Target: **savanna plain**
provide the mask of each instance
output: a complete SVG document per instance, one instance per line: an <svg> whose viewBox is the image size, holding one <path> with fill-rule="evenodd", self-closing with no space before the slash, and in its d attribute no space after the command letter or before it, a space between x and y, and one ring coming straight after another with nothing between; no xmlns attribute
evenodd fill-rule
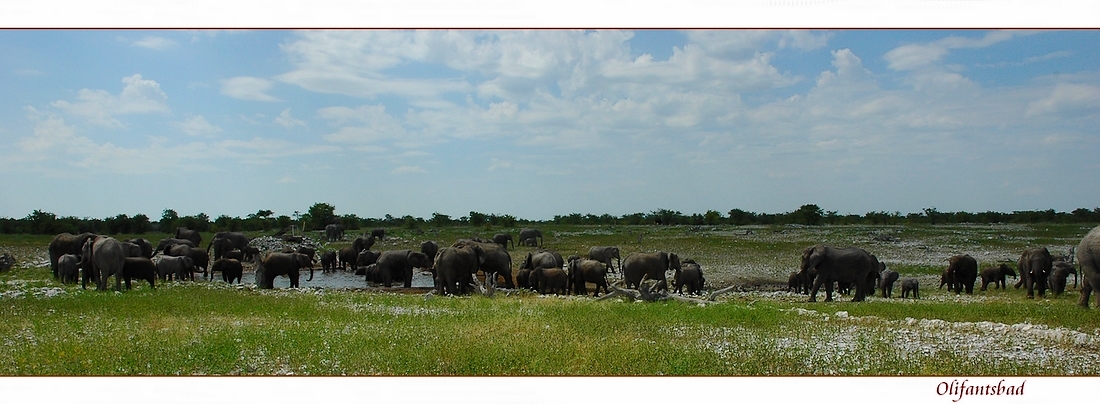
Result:
<svg viewBox="0 0 1100 404"><path fill-rule="evenodd" d="M270 290L215 281L157 282L155 289L136 281L132 290L101 292L55 281L49 267L46 248L53 236L0 235L0 251L16 256L17 265L0 276L0 375L884 375L1100 375L1100 310L1077 308L1080 283L1063 294L1027 299L1022 289L992 289L959 295L937 287L949 256L969 253L984 267L1014 262L1027 247L1048 247L1054 255L1067 254L1093 226L1074 224L881 226L538 226L545 235L544 246L565 256L585 254L590 246L619 246L622 253L664 251L699 262L705 275L707 292L734 285L734 292L720 295L712 305L679 301L643 302L621 297L599 300L589 296L539 295L531 292L498 290L493 295L441 296L427 293L429 288L371 287L365 281L346 287L316 287L303 275L300 289L287 289L285 280ZM817 302L807 302L809 296L786 290L788 273L798 270L802 249L815 244L863 247L905 278L920 280L920 299L901 298L900 281L889 299L877 294L858 304L845 295L826 303L821 290ZM461 238L518 232L518 228L451 227L434 230L389 229L374 250L415 249L426 239L447 245ZM358 231L349 231L347 239L326 244L320 233L306 233L325 250L347 246ZM511 253L514 271L532 247L518 246ZM141 235L113 235L117 238L145 237L155 243L169 234L153 233ZM336 275L319 272L314 281ZM203 233L204 246L213 236Z"/></svg>

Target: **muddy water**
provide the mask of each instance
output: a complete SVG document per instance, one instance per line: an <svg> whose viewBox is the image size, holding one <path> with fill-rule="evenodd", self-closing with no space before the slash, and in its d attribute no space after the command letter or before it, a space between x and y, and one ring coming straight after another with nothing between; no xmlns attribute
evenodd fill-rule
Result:
<svg viewBox="0 0 1100 404"><path fill-rule="evenodd" d="M308 270L302 273L299 282L299 287L315 287L339 289L364 289L382 287L378 285L369 285L365 280L365 276L355 275L350 271L339 271L326 273L316 270L312 281L307 281L309 275ZM412 287L427 288L433 287L434 284L431 273L418 271L413 274ZM274 281L274 288L290 288L290 282L288 276L277 276ZM243 284L255 283L255 272L246 270L242 277ZM221 282L221 273L215 273L216 280ZM399 288L403 286L399 281L393 285Z"/></svg>

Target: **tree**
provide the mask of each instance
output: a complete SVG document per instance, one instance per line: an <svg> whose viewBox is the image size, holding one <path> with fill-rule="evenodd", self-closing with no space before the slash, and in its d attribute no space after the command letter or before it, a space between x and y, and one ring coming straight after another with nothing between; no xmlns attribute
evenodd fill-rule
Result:
<svg viewBox="0 0 1100 404"><path fill-rule="evenodd" d="M820 225L823 217L823 210L815 204L807 204L801 206L798 210L793 213L794 222L797 223L807 225Z"/></svg>
<svg viewBox="0 0 1100 404"><path fill-rule="evenodd" d="M162 212L162 216L159 222L160 230L166 233L175 233L176 226L175 225L179 218L177 212L171 209L166 208Z"/></svg>
<svg viewBox="0 0 1100 404"><path fill-rule="evenodd" d="M746 225L752 223L754 218L756 215L754 213L734 208L736 209L731 209L728 213L730 221L735 225L741 226L742 225Z"/></svg>
<svg viewBox="0 0 1100 404"><path fill-rule="evenodd" d="M334 212L335 208L331 205L326 203L316 203L310 207L306 215L305 222L309 229L317 230L322 229L327 225L332 223L336 216Z"/></svg>
<svg viewBox="0 0 1100 404"><path fill-rule="evenodd" d="M707 210L703 216L703 223L707 225L715 225L719 224L721 219L721 215L719 212L712 210Z"/></svg>
<svg viewBox="0 0 1100 404"><path fill-rule="evenodd" d="M469 214L469 221L470 225L475 226L480 226L486 223L487 215L478 212L472 211Z"/></svg>
<svg viewBox="0 0 1100 404"><path fill-rule="evenodd" d="M442 214L436 212L432 214L430 221L433 227L438 227L449 226L452 220L450 216Z"/></svg>

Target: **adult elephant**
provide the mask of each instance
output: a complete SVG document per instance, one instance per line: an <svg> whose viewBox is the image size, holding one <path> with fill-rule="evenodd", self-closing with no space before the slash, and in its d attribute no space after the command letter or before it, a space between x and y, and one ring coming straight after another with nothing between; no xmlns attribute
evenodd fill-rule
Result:
<svg viewBox="0 0 1100 404"><path fill-rule="evenodd" d="M212 248L213 252L213 258L215 261L224 257L226 253L237 248L234 242L228 238L214 238L208 246L207 250L208 254Z"/></svg>
<svg viewBox="0 0 1100 404"><path fill-rule="evenodd" d="M81 268L81 258L79 255L71 254L63 254L57 261L58 272L60 281L64 284L76 283L78 281L80 266Z"/></svg>
<svg viewBox="0 0 1100 404"><path fill-rule="evenodd" d="M351 246L347 246L340 249L337 254L341 270L346 271L348 270L348 266L350 265L352 270L356 270L356 265L358 254L355 249Z"/></svg>
<svg viewBox="0 0 1100 404"><path fill-rule="evenodd" d="M531 228L523 228L519 233L518 237L521 241L530 239L537 240L537 244L535 246L541 247L543 243L543 236L541 231L537 229Z"/></svg>
<svg viewBox="0 0 1100 404"><path fill-rule="evenodd" d="M154 255L158 253L162 254L166 254L168 249L176 245L185 245L193 248L198 247L192 241L184 239L172 238L165 238L160 240L154 252Z"/></svg>
<svg viewBox="0 0 1100 404"><path fill-rule="evenodd" d="M460 240L451 246L468 245L476 248L479 256L479 268L483 273L487 282L492 282L495 286L497 283L497 277L503 277L505 281L505 287L511 289L516 287L512 275L512 261L510 255L505 248L495 243L490 243L478 242L471 240Z"/></svg>
<svg viewBox="0 0 1100 404"><path fill-rule="evenodd" d="M196 247L201 245L202 238L200 233L197 231L188 229L187 227L177 227L176 232L175 238L180 239L185 239L191 241Z"/></svg>
<svg viewBox="0 0 1100 404"><path fill-rule="evenodd" d="M385 234L385 229L383 228L376 228L371 230L370 236L377 239L378 240L384 240Z"/></svg>
<svg viewBox="0 0 1100 404"><path fill-rule="evenodd" d="M587 289L586 282L595 284L594 296L598 296L602 287L605 293L609 293L606 277L607 272L607 268L604 263L596 260L575 258L571 258L568 263L567 270L567 274L573 291L575 295L587 295Z"/></svg>
<svg viewBox="0 0 1100 404"><path fill-rule="evenodd" d="M368 237L358 237L353 241L351 246L355 250L356 254L364 250L368 250L380 239L372 235Z"/></svg>
<svg viewBox="0 0 1100 404"><path fill-rule="evenodd" d="M154 255L155 251L150 241L144 238L136 238L130 239L125 241L138 245L141 251L141 256L151 259Z"/></svg>
<svg viewBox="0 0 1100 404"><path fill-rule="evenodd" d="M194 270L194 264L193 259L189 256L162 256L156 263L158 274L161 280L165 281L174 279L178 281L187 278L188 274L192 274Z"/></svg>
<svg viewBox="0 0 1100 404"><path fill-rule="evenodd" d="M681 268L681 264L678 257L675 253L657 252L653 253L641 253L637 252L629 255L622 261L622 271L627 287L636 288L640 287L642 280L646 277L659 282L657 290L667 290L667 279L664 273L668 270L676 270Z"/></svg>
<svg viewBox="0 0 1100 404"><path fill-rule="evenodd" d="M1064 293L1067 283L1067 279L1070 274L1074 274L1074 287L1077 288L1077 272L1075 267L1071 264L1063 260L1053 261L1051 274L1048 278L1048 285L1052 293L1057 296Z"/></svg>
<svg viewBox="0 0 1100 404"><path fill-rule="evenodd" d="M239 260L230 258L222 258L215 261L211 266L211 282L213 279L213 272L221 272L223 281L232 284L234 279L240 284L243 274L243 265Z"/></svg>
<svg viewBox="0 0 1100 404"><path fill-rule="evenodd" d="M879 283L879 287L881 290L882 297L887 298L892 297L892 289L894 284L899 278L899 273L892 270L883 268L881 272L879 272L880 278Z"/></svg>
<svg viewBox="0 0 1100 404"><path fill-rule="evenodd" d="M121 242L111 237L97 236L86 240L82 252L82 267L86 275L83 277L82 288L86 288L88 279L95 279L97 286L97 290L107 290L107 278L113 275L116 281L115 290L121 291L123 272L123 266L126 256Z"/></svg>
<svg viewBox="0 0 1100 404"><path fill-rule="evenodd" d="M59 278L58 263L58 259L63 255L67 254L80 255L87 240L96 236L95 234L87 232L75 235L66 232L59 234L52 239L48 246L48 253L52 272L55 279Z"/></svg>
<svg viewBox="0 0 1100 404"><path fill-rule="evenodd" d="M1026 298L1033 299L1037 289L1039 297L1044 297L1048 281L1047 279L1052 269L1053 259L1047 248L1043 247L1029 248L1023 252L1017 263L1017 267L1019 270L1019 281L1013 286L1016 288L1025 287L1027 291Z"/></svg>
<svg viewBox="0 0 1100 404"><path fill-rule="evenodd" d="M338 224L329 224L325 226L326 240L330 242L336 241L342 239L344 235L344 229L342 225Z"/></svg>
<svg viewBox="0 0 1100 404"><path fill-rule="evenodd" d="M988 267L981 270L980 275L982 282L980 289L982 291L986 291L988 284L993 283L995 288L1006 289L1006 277L1011 276L1017 278L1016 272L1006 264L1003 263L996 267Z"/></svg>
<svg viewBox="0 0 1100 404"><path fill-rule="evenodd" d="M214 239L222 238L230 240L232 243L232 249L239 249L248 254L247 248L251 239L245 234L238 232L219 232L214 234Z"/></svg>
<svg viewBox="0 0 1100 404"><path fill-rule="evenodd" d="M810 302L816 302L816 294L822 285L825 285L826 295L826 302L832 301L833 282L845 282L854 283L856 291L852 301L857 302L864 301L867 294L867 280L877 275L877 261L865 250L853 247L837 248L820 244L805 248L802 254L800 270L803 275L814 279L809 298Z"/></svg>
<svg viewBox="0 0 1100 404"><path fill-rule="evenodd" d="M504 233L498 233L492 237L492 242L501 246L506 249L508 248L508 243L512 243L512 247L514 250L514 244L513 238L510 234Z"/></svg>
<svg viewBox="0 0 1100 404"><path fill-rule="evenodd" d="M313 275L313 269L312 262L308 256L304 254L294 252L288 253L277 252L269 254L262 259L256 271L256 281L257 287L264 289L273 289L274 277L282 275L286 275L290 280L290 287L295 288L299 287L300 270L304 268L308 268L310 272L310 277L306 281L312 281Z"/></svg>
<svg viewBox="0 0 1100 404"><path fill-rule="evenodd" d="M434 259L440 249L439 243L429 240L421 243L421 252L425 254L433 264L429 269L434 271Z"/></svg>
<svg viewBox="0 0 1100 404"><path fill-rule="evenodd" d="M621 269L621 261L619 248L615 246L594 246L589 249L588 256L589 259L596 260L604 263L605 265L611 273L615 273L615 267L612 263L611 259L614 258Z"/></svg>
<svg viewBox="0 0 1100 404"><path fill-rule="evenodd" d="M362 250L357 256L354 267L355 267L354 275L363 275L364 268L372 264L375 264L382 253L369 250Z"/></svg>
<svg viewBox="0 0 1100 404"><path fill-rule="evenodd" d="M480 248L474 245L462 243L450 246L439 251L434 260L435 274L435 288L439 294L462 295L468 293L470 284L474 276L479 269L480 256Z"/></svg>
<svg viewBox="0 0 1100 404"><path fill-rule="evenodd" d="M1090 296L1094 289L1100 292L1100 226L1097 226L1088 232L1083 238L1076 248L1075 253L1082 277L1081 293L1078 302L1078 306L1087 309ZM1100 294L1098 292L1097 303L1100 306Z"/></svg>
<svg viewBox="0 0 1100 404"><path fill-rule="evenodd" d="M382 252L376 262L378 268L382 275L384 287L391 287L392 283L395 279L403 281L404 287L409 288L411 285L413 274L413 268L427 268L431 265L427 256L420 252L409 250L392 250Z"/></svg>
<svg viewBox="0 0 1100 404"><path fill-rule="evenodd" d="M978 274L978 265L976 259L966 254L951 256L946 272L949 286L958 296L965 288L966 294L972 294L974 285Z"/></svg>
<svg viewBox="0 0 1100 404"><path fill-rule="evenodd" d="M149 283L150 287L155 289L155 281L158 275L158 270L156 264L151 261L151 259L144 257L126 257L123 264L123 276L126 289L129 290L133 287L131 281L134 279L145 280Z"/></svg>
<svg viewBox="0 0 1100 404"><path fill-rule="evenodd" d="M320 259L323 273L335 272L337 260L337 251L327 250L322 253Z"/></svg>
<svg viewBox="0 0 1100 404"><path fill-rule="evenodd" d="M704 286L705 280L700 265L696 263L693 259L686 259L681 262L681 268L676 269L673 280L673 286L678 294L682 294L683 288L686 284L688 287L688 293L692 295L701 294Z"/></svg>
<svg viewBox="0 0 1100 404"><path fill-rule="evenodd" d="M208 256L204 251L193 248L185 244L177 244L169 247L164 251L164 255L172 257L190 257L192 265L188 271L181 274L177 277L181 280L183 279L194 280L194 273L200 265L199 257L206 257L201 263L203 272L205 272L208 264ZM201 255L196 253L202 253Z"/></svg>

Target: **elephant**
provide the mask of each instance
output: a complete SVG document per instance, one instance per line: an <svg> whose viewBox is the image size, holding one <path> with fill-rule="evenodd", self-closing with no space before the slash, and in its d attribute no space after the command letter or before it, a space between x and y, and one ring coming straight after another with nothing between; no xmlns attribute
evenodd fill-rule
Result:
<svg viewBox="0 0 1100 404"><path fill-rule="evenodd" d="M141 257L152 258L155 252L152 245L150 241L144 238L135 238L133 239L126 240L127 242L138 245L141 251Z"/></svg>
<svg viewBox="0 0 1100 404"><path fill-rule="evenodd" d="M467 293L473 277L479 269L480 256L480 248L472 243L457 243L440 251L434 258L435 276L435 288L439 294L462 295Z"/></svg>
<svg viewBox="0 0 1100 404"><path fill-rule="evenodd" d="M879 282L879 287L881 290L882 297L887 298L891 298L893 285L899 278L899 274L895 271L887 269L884 269L879 273L881 278Z"/></svg>
<svg viewBox="0 0 1100 404"><path fill-rule="evenodd" d="M523 228L519 233L518 237L523 245L522 241L530 239L537 239L538 242L535 246L541 247L543 243L543 236L541 231L537 229L531 228Z"/></svg>
<svg viewBox="0 0 1100 404"><path fill-rule="evenodd" d="M852 301L857 302L864 301L867 294L867 280L877 275L878 263L867 251L856 247L838 248L818 244L807 248L803 251L801 261L801 271L804 276L813 276L814 280L810 295L809 302L815 302L817 290L824 284L826 288L826 302L832 301L832 290L833 282L851 282L855 284L855 295Z"/></svg>
<svg viewBox="0 0 1100 404"><path fill-rule="evenodd" d="M338 224L328 224L325 228L326 237L326 241L331 242L339 240L344 237L344 229L342 225Z"/></svg>
<svg viewBox="0 0 1100 404"><path fill-rule="evenodd" d="M1078 306L1087 309L1090 296L1094 289L1100 291L1100 225L1089 231L1082 239L1075 250L1075 254L1080 270L1082 279L1081 292L1078 302ZM1098 293L1097 304L1100 305L1100 293Z"/></svg>
<svg viewBox="0 0 1100 404"><path fill-rule="evenodd" d="M337 255L336 251L329 250L322 253L320 259L323 273L335 272L337 260Z"/></svg>
<svg viewBox="0 0 1100 404"><path fill-rule="evenodd" d="M250 246L246 246L238 249L243 253L244 259L246 261L252 260L260 254L259 249L256 247Z"/></svg>
<svg viewBox="0 0 1100 404"><path fill-rule="evenodd" d="M587 290L586 283L594 283L596 286L593 296L599 296L601 287L605 293L610 293L608 287L606 278L607 272L607 268L604 263L597 260L574 258L568 260L567 273L573 291L575 295L587 295Z"/></svg>
<svg viewBox="0 0 1100 404"><path fill-rule="evenodd" d="M244 262L245 261L244 254L241 250L234 249L224 253L222 257L218 258L219 259L223 258L230 259L235 259L239 261Z"/></svg>
<svg viewBox="0 0 1100 404"><path fill-rule="evenodd" d="M1029 248L1023 252L1017 263L1017 267L1019 270L1019 281L1013 286L1018 289L1023 285L1027 291L1027 299L1034 299L1036 289L1040 297L1044 297L1046 288L1048 283L1047 279L1052 269L1053 259L1047 248L1043 247Z"/></svg>
<svg viewBox="0 0 1100 404"><path fill-rule="evenodd" d="M531 284L531 269L527 268L521 268L517 270L516 277L516 284L518 288L525 289L535 290L535 286Z"/></svg>
<svg viewBox="0 0 1100 404"><path fill-rule="evenodd" d="M116 282L115 291L121 291L124 259L126 258L121 242L111 237L103 236L97 236L86 240L81 254L82 260L82 265L85 275L82 281L82 288L86 288L87 280L95 279L97 286L97 290L107 290L107 280L109 276L114 276Z"/></svg>
<svg viewBox="0 0 1100 404"><path fill-rule="evenodd" d="M73 254L64 254L58 258L57 262L59 278L63 284L77 283L78 278L81 265L81 256Z"/></svg>
<svg viewBox="0 0 1100 404"><path fill-rule="evenodd" d="M295 288L299 287L300 270L303 268L308 268L310 272L310 277L306 281L312 281L313 275L313 269L312 262L307 255L295 252L287 253L275 252L267 255L261 260L256 270L256 281L257 287L264 289L273 289L274 277L281 275L286 275L290 280L290 287Z"/></svg>
<svg viewBox="0 0 1100 404"><path fill-rule="evenodd" d="M316 252L315 248L307 246L299 246L294 252L302 253L310 257L311 262L316 262Z"/></svg>
<svg viewBox="0 0 1100 404"><path fill-rule="evenodd" d="M234 279L240 284L243 276L243 265L239 260L230 258L222 258L215 261L212 265L210 270L211 274L211 282L213 279L213 272L221 272L223 281L232 284Z"/></svg>
<svg viewBox="0 0 1100 404"><path fill-rule="evenodd" d="M385 234L385 229L383 228L375 228L371 230L370 236L378 240L384 240Z"/></svg>
<svg viewBox="0 0 1100 404"><path fill-rule="evenodd" d="M942 289L943 285L948 285L948 290L950 291L952 287L950 280L950 275L946 267L941 274L940 281L938 289Z"/></svg>
<svg viewBox="0 0 1100 404"><path fill-rule="evenodd" d="M201 246L202 237L199 231L190 230L186 227L177 227L175 237L177 239L184 239L189 240L193 243L195 247Z"/></svg>
<svg viewBox="0 0 1100 404"><path fill-rule="evenodd" d="M191 241L185 239L169 238L165 238L159 242L157 247L154 252L154 255L158 253L165 254L167 253L167 249L171 248L173 246L181 244L186 245L192 248L198 247Z"/></svg>
<svg viewBox="0 0 1100 404"><path fill-rule="evenodd" d="M681 267L676 269L673 280L673 286L678 294L682 294L682 290L685 283L688 287L688 293L692 295L701 294L705 281L700 265L690 258L681 261Z"/></svg>
<svg viewBox="0 0 1100 404"><path fill-rule="evenodd" d="M505 287L511 289L516 287L512 277L512 260L506 248L494 243L477 242L470 240L458 240L452 246L465 245L469 245L476 248L479 256L479 267L485 276L486 282L492 282L495 286L497 283L497 277L502 277L505 281ZM556 259L560 261L560 255L556 255Z"/></svg>
<svg viewBox="0 0 1100 404"><path fill-rule="evenodd" d="M616 267L612 265L611 258L615 258L618 265L621 269L620 249L615 246L594 246L589 249L588 256L589 259L596 260L604 263L610 273L614 273Z"/></svg>
<svg viewBox="0 0 1100 404"><path fill-rule="evenodd" d="M997 267L989 267L985 268L980 271L980 276L982 280L981 291L986 291L988 284L993 283L995 288L1006 289L1006 277L1011 276L1017 279L1017 274L1012 268L1007 265L1002 263Z"/></svg>
<svg viewBox="0 0 1100 404"><path fill-rule="evenodd" d="M1074 287L1077 288L1077 272L1075 267L1071 264L1063 260L1058 260L1053 262L1052 266L1052 270L1048 279L1048 285L1052 293L1057 296L1062 294L1065 290L1069 274L1073 274L1075 279L1074 282Z"/></svg>
<svg viewBox="0 0 1100 404"><path fill-rule="evenodd" d="M808 292L808 289L804 287L805 282L800 272L790 272L788 279L788 292L794 291L796 293L803 293Z"/></svg>
<svg viewBox="0 0 1100 404"><path fill-rule="evenodd" d="M245 253L247 259L252 254L256 254L250 251L252 250L247 250L250 239L247 235L239 232L217 232L214 236L214 240L221 238L230 240L232 243L232 247L241 250ZM213 244L213 239L211 243Z"/></svg>
<svg viewBox="0 0 1100 404"><path fill-rule="evenodd" d="M379 239L372 235L368 237L358 237L353 241L352 246L355 250L357 254L364 250L369 250Z"/></svg>
<svg viewBox="0 0 1100 404"><path fill-rule="evenodd" d="M162 256L156 263L159 277L162 281L173 280L171 279L179 280L186 279L187 275L194 272L194 264L193 259L189 256Z"/></svg>
<svg viewBox="0 0 1100 404"><path fill-rule="evenodd" d="M376 263L371 264L366 266L360 269L362 273L357 273L357 275L365 275L365 278L368 285L374 284L378 285L382 284L383 280L381 273Z"/></svg>
<svg viewBox="0 0 1100 404"><path fill-rule="evenodd" d="M678 257L675 253L657 252L655 253L632 253L625 258L622 263L622 273L628 287L635 288L640 287L643 278L647 277L652 280L662 283L663 287L659 285L658 290L663 290L667 289L667 280L665 274L666 270L676 270L681 268L681 264Z"/></svg>
<svg viewBox="0 0 1100 404"><path fill-rule="evenodd" d="M207 251L209 252L212 248L214 261L220 259L227 253L237 248L234 242L228 238L214 238L208 246Z"/></svg>
<svg viewBox="0 0 1100 404"><path fill-rule="evenodd" d="M919 281L914 278L908 278L901 281L902 293L902 298L907 298L911 291L914 299L919 299Z"/></svg>
<svg viewBox="0 0 1100 404"><path fill-rule="evenodd" d="M500 245L507 250L509 241L512 243L512 247L514 250L515 244L513 238L510 234L504 233L499 233L494 235L492 239L493 243Z"/></svg>
<svg viewBox="0 0 1100 404"><path fill-rule="evenodd" d="M550 293L568 295L568 287L569 281L567 272L561 267L539 267L532 270L530 281L533 281L536 286L537 291L542 294L546 294Z"/></svg>
<svg viewBox="0 0 1100 404"><path fill-rule="evenodd" d="M411 287L413 272L413 268L426 268L430 267L429 258L424 254L420 252L409 250L389 250L381 253L376 262L383 278L383 286L390 287L394 279L402 280L405 288Z"/></svg>
<svg viewBox="0 0 1100 404"><path fill-rule="evenodd" d="M178 279L181 280L187 279L194 280L194 273L198 268L200 264L197 252L203 252L202 256L207 257L205 261L201 264L205 267L201 271L205 272L208 261L208 256L205 255L205 251L194 249L185 244L177 244L169 247L164 251L164 255L177 257L184 256L192 258L190 269L183 273L179 274Z"/></svg>
<svg viewBox="0 0 1100 404"><path fill-rule="evenodd" d="M338 251L338 255L339 263L341 270L347 271L348 264L350 265L352 270L356 270L356 265L358 253L352 246L346 246L348 247L343 247Z"/></svg>
<svg viewBox="0 0 1100 404"><path fill-rule="evenodd" d="M520 245L524 246L537 247L538 247L538 243L536 238L532 237L527 237L529 238L520 239Z"/></svg>
<svg viewBox="0 0 1100 404"><path fill-rule="evenodd" d="M362 250L357 256L354 267L356 268L355 275L361 275L365 274L362 272L366 266L376 263L382 252L376 252L369 250Z"/></svg>
<svg viewBox="0 0 1100 404"><path fill-rule="evenodd" d="M58 266L58 260L62 255L67 254L80 255L87 240L96 236L95 234L87 232L75 235L66 232L59 234L52 239L48 246L48 253L52 272L55 279L59 279Z"/></svg>
<svg viewBox="0 0 1100 404"><path fill-rule="evenodd" d="M158 269L151 259L144 257L126 257L123 264L123 276L126 289L129 290L132 288L131 280L134 279L145 280L149 282L150 287L155 289L155 281L158 275Z"/></svg>
<svg viewBox="0 0 1100 404"><path fill-rule="evenodd" d="M949 257L949 264L946 270L947 278L949 285L949 290L953 290L958 296L965 288L966 294L972 294L974 286L978 273L978 265L976 260L972 257L966 254L961 254Z"/></svg>
<svg viewBox="0 0 1100 404"><path fill-rule="evenodd" d="M421 252L425 254L432 262L432 267L428 268L434 272L434 259L438 252L440 248L438 242L428 240L421 243Z"/></svg>

